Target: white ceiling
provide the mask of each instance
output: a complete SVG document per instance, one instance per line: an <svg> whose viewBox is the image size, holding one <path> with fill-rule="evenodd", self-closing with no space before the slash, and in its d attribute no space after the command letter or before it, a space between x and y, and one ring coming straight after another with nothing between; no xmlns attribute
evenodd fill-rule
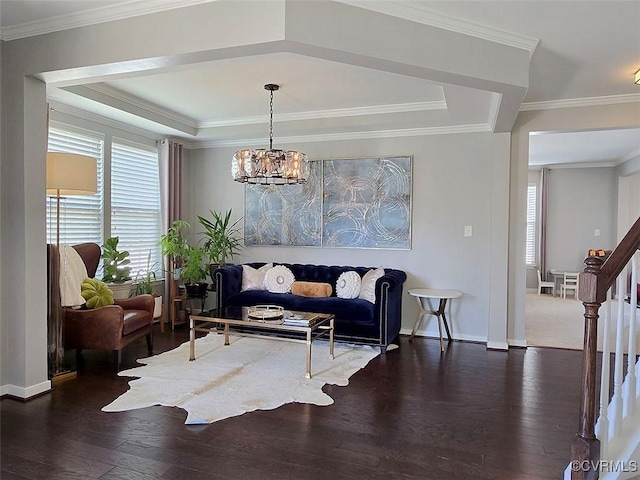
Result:
<svg viewBox="0 0 640 480"><path fill-rule="evenodd" d="M466 86L434 82L429 79L284 52L198 63L142 75L80 85L48 87L48 94L57 109L74 111L78 109L157 134L174 136L194 145L248 145L247 141L264 143L268 137L269 98L263 83L279 83L282 89L274 94L274 139L286 141L348 138L493 130L499 95L484 89L479 81ZM640 86L633 85L633 74L640 66L640 1L421 1L417 2L346 0L340 2L470 35L480 43L487 40L528 50L532 54L529 66L529 85L521 110L567 106L640 101ZM7 40L163 10L204 3L208 0L0 0L0 34ZM640 151L640 128L621 131L579 132L553 132L531 136L531 165L583 164L617 165Z"/></svg>

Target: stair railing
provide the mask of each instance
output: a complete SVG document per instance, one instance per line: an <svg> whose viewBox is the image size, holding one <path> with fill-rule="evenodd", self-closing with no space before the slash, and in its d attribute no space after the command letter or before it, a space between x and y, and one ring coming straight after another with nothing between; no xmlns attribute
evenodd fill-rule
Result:
<svg viewBox="0 0 640 480"><path fill-rule="evenodd" d="M638 379L640 364L636 358L637 349L635 327L636 317L638 270L640 239L640 216L620 243L605 261L598 257L588 257L585 261L586 267L579 277L578 298L583 302L585 323L584 332L581 404L578 430L572 444L572 460L570 467L572 480L589 480L598 479L603 467L617 467L607 462L601 462L601 453L609 454L609 442L619 436L623 427L624 420L634 415L636 406L640 403L640 383ZM603 331L603 360L600 391L600 405L597 405L597 338L599 311L601 306L610 296L611 288L617 280L617 304L616 341L614 367L613 397L609 403L610 339L611 302L605 303ZM623 381L624 341L624 311L627 288L627 271L631 273L630 296L630 314L626 377ZM596 415L599 411L599 417L596 436Z"/></svg>

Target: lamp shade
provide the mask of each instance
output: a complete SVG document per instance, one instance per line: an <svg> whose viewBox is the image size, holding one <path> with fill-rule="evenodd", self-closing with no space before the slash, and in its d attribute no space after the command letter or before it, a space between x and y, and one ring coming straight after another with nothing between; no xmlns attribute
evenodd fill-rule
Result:
<svg viewBox="0 0 640 480"><path fill-rule="evenodd" d="M97 164L96 159L88 156L68 153L47 152L46 175L46 186L47 194L54 195L84 195L97 193Z"/></svg>

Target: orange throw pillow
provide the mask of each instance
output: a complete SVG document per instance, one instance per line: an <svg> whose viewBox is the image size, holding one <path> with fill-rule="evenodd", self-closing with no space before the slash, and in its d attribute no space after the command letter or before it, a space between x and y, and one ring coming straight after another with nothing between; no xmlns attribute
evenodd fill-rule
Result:
<svg viewBox="0 0 640 480"><path fill-rule="evenodd" d="M308 297L330 297L332 293L332 286L327 283L316 282L294 281L291 288L291 293L297 295Z"/></svg>

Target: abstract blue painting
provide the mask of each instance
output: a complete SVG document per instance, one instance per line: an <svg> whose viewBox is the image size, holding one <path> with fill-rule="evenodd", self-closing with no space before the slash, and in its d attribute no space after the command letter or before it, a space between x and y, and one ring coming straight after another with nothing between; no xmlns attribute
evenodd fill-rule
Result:
<svg viewBox="0 0 640 480"><path fill-rule="evenodd" d="M324 162L323 197L323 246L332 247L410 249L411 191L411 157L392 157L340 160L328 160Z"/></svg>
<svg viewBox="0 0 640 480"><path fill-rule="evenodd" d="M307 184L291 185L266 185L246 184L245 199L244 233L245 245L321 246L321 216L322 184L321 179L322 161L312 161L310 167L310 175Z"/></svg>
<svg viewBox="0 0 640 480"><path fill-rule="evenodd" d="M307 183L302 185L247 185L245 195L245 246L259 245L321 246L328 247L411 249L411 156L328 160L311 162L311 174Z"/></svg>

